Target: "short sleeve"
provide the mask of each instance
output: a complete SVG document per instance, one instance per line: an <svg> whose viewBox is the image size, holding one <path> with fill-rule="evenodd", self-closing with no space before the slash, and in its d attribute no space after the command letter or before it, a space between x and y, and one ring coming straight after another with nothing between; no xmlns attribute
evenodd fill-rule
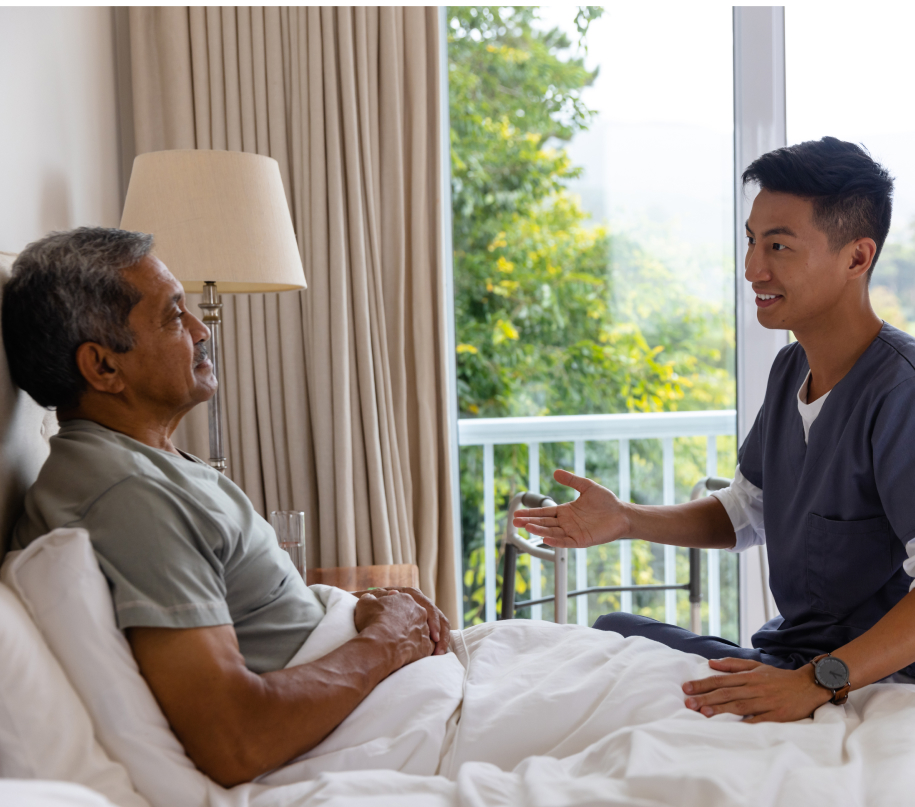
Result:
<svg viewBox="0 0 915 807"><path fill-rule="evenodd" d="M915 377L896 386L886 397L875 420L871 439L874 471L878 491L883 508L894 532L905 544L915 536L915 451L911 448L915 442Z"/></svg>
<svg viewBox="0 0 915 807"><path fill-rule="evenodd" d="M763 478L763 452L764 438L765 404L762 405L748 434L738 451L738 463L745 479L760 490L764 489Z"/></svg>
<svg viewBox="0 0 915 807"><path fill-rule="evenodd" d="M92 504L83 519L70 525L86 527L98 560L111 588L119 628L142 627L193 628L233 623L227 605L224 569L221 557L225 556L225 540L215 524L180 492L167 490L159 483L146 477L134 476L124 480L107 491Z"/></svg>
<svg viewBox="0 0 915 807"><path fill-rule="evenodd" d="M734 529L736 538L735 545L727 550L739 553L755 545L763 545L766 541L765 535L763 505L763 492L747 480L738 465L735 470L735 476L730 486L717 491L713 491L710 495L718 499L726 511Z"/></svg>

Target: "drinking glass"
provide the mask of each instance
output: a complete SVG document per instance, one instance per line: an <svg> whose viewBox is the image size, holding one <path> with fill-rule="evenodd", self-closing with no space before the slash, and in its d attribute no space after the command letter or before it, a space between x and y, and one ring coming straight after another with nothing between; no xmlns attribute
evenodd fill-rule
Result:
<svg viewBox="0 0 915 807"><path fill-rule="evenodd" d="M305 514L301 511L271 511L270 520L276 534L279 545L288 553L295 567L304 579L305 575L305 549L304 545L305 531Z"/></svg>

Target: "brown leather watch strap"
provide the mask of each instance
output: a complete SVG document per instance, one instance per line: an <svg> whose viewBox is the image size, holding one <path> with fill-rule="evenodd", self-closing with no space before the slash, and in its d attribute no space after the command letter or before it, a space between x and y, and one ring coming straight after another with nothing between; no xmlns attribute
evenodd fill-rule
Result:
<svg viewBox="0 0 915 807"><path fill-rule="evenodd" d="M844 686L837 690L832 690L833 696L830 700L831 704L842 705L847 702L850 689L850 682L847 682ZM809 662L814 667L821 660L831 656L831 653L825 653L816 657ZM817 686L823 686L816 678L815 668L814 670L814 681Z"/></svg>

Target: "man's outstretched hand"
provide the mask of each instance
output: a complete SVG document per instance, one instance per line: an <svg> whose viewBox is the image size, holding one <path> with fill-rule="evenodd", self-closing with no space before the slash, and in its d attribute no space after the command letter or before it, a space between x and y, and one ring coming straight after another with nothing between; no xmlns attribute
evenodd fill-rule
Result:
<svg viewBox="0 0 915 807"><path fill-rule="evenodd" d="M610 542L626 536L630 528L629 520L619 499L609 490L586 478L578 476L563 470L556 470L553 475L556 481L579 492L579 497L573 501L552 507L536 508L516 511L513 522L515 527L525 529L531 534L541 536L548 545L559 547L581 548Z"/></svg>
<svg viewBox="0 0 915 807"><path fill-rule="evenodd" d="M682 690L687 694L686 706L708 717L718 714L729 713L745 717L747 722L787 722L810 717L815 710L830 699L830 692L814 683L812 666L806 665L796 670L787 670L747 659L727 658L708 662L713 670L733 674L715 676L685 683Z"/></svg>

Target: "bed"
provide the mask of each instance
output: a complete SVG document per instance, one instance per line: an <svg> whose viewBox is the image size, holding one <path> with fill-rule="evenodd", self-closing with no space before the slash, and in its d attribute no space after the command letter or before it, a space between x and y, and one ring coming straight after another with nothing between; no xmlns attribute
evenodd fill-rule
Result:
<svg viewBox="0 0 915 807"><path fill-rule="evenodd" d="M915 685L877 684L853 693L845 706L824 705L809 719L790 724L747 725L728 715L707 719L683 707L682 681L710 674L706 661L636 637L630 639L577 626L515 620L476 626L453 635L453 653L420 661L390 676L317 749L253 783L226 790L207 780L185 757L137 671L114 624L104 582L84 533L61 530L4 562L0 598L0 805L117 805L121 807L268 807L341 804L362 807L385 805L691 805L904 804L912 801L907 773L915 763ZM45 456L54 421L10 384L0 357L1 525L6 533L27 487ZM305 663L351 637L353 597L338 589L320 588L329 613L291 663ZM11 257L0 256L0 284Z"/></svg>

